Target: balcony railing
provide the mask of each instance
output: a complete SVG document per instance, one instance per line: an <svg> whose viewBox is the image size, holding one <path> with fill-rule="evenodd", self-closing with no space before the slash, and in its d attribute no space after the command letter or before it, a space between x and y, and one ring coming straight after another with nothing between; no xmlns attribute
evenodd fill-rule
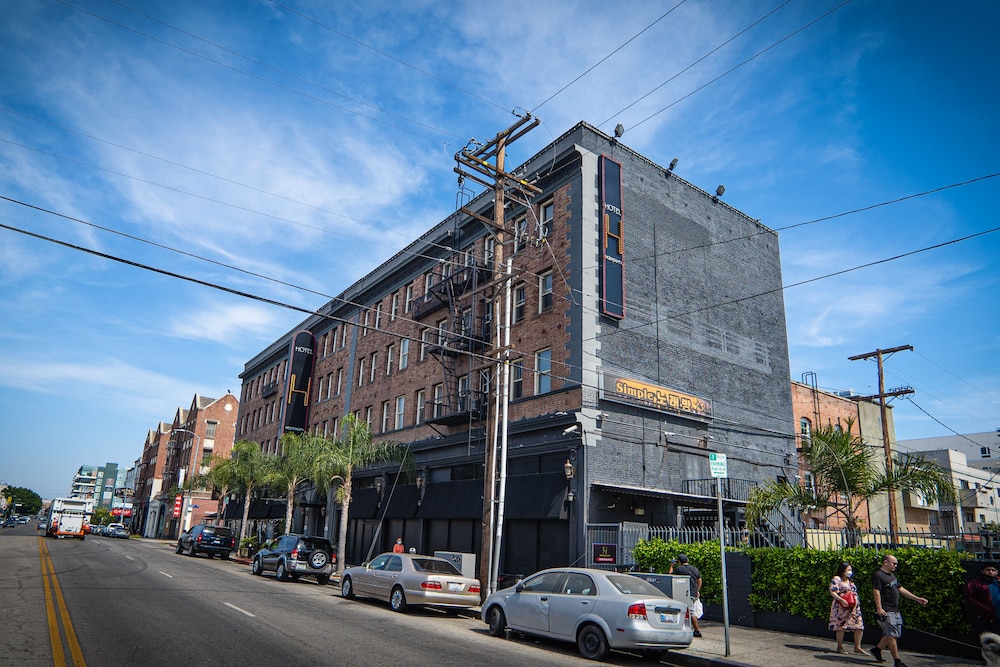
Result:
<svg viewBox="0 0 1000 667"><path fill-rule="evenodd" d="M482 392L474 392L470 391L437 403L429 402L424 405L424 422L429 424L454 425L482 420L486 415L486 404L483 399Z"/></svg>
<svg viewBox="0 0 1000 667"><path fill-rule="evenodd" d="M725 478L710 478L708 479L684 480L682 484L682 491L687 494L712 497L717 496L717 485L721 482L721 494L723 499L748 502L751 491L759 485L758 480L749 480Z"/></svg>

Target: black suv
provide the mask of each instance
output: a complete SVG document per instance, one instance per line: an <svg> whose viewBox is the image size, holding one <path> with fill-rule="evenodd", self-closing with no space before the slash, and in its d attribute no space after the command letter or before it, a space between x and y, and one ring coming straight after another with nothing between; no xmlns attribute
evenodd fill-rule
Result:
<svg viewBox="0 0 1000 667"><path fill-rule="evenodd" d="M210 558L216 556L228 560L236 545L236 540L231 530L227 527L204 524L200 524L193 527L189 531L182 534L178 540L176 550L178 554L185 553L189 556L194 556L199 552L208 554Z"/></svg>
<svg viewBox="0 0 1000 667"><path fill-rule="evenodd" d="M319 537L289 534L274 539L266 544L255 554L252 566L252 574L262 575L264 571L275 571L277 580L297 579L301 576L315 576L319 584L324 585L329 582L336 559L334 549L327 539Z"/></svg>

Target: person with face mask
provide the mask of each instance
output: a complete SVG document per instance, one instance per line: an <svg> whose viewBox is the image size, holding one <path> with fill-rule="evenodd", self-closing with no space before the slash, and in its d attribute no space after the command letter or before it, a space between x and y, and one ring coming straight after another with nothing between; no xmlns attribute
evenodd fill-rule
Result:
<svg viewBox="0 0 1000 667"><path fill-rule="evenodd" d="M844 633L852 630L854 642L854 654L870 655L861 645L864 627L857 588L853 580L854 572L850 563L842 562L830 583L829 591L833 599L831 606L828 629L836 633L837 653L846 654L843 644Z"/></svg>
<svg viewBox="0 0 1000 667"><path fill-rule="evenodd" d="M403 538L398 536L392 550L395 553L405 553L405 548L403 542Z"/></svg>
<svg viewBox="0 0 1000 667"><path fill-rule="evenodd" d="M995 585L998 570L996 564L991 562L984 562L981 566L981 575L967 583L964 589L964 596L970 618L970 624L980 632L996 632L995 618L996 614L992 597L991 590Z"/></svg>

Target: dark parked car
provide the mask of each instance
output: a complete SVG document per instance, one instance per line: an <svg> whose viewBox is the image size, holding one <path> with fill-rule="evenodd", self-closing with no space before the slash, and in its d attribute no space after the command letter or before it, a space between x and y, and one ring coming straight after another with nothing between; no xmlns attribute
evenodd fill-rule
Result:
<svg viewBox="0 0 1000 667"><path fill-rule="evenodd" d="M185 553L189 556L194 556L198 553L206 553L210 557L218 556L228 560L232 551L236 545L236 540L230 528L206 524L200 524L191 528L191 530L182 534L177 542L176 553Z"/></svg>
<svg viewBox="0 0 1000 667"><path fill-rule="evenodd" d="M277 538L267 543L255 554L252 566L252 574L261 575L266 571L275 571L277 580L297 579L301 576L315 576L319 584L325 585L329 582L337 557L331 544L327 539L319 537L289 534Z"/></svg>
<svg viewBox="0 0 1000 667"><path fill-rule="evenodd" d="M108 536L113 538L130 539L130 534L128 529L123 526L115 526L110 529Z"/></svg>

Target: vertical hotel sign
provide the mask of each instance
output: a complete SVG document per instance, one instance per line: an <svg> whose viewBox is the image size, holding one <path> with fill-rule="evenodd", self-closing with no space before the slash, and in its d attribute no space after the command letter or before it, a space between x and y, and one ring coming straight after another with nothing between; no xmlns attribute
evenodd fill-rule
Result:
<svg viewBox="0 0 1000 667"><path fill-rule="evenodd" d="M312 375L314 364L314 339L311 332L302 330L294 334L289 352L288 379L283 406L282 433L292 432L301 433L305 431L307 424Z"/></svg>
<svg viewBox="0 0 1000 667"><path fill-rule="evenodd" d="M625 318L624 245L624 224L622 210L621 164L603 155L599 158L599 172L602 238L601 264L601 312L605 315L618 319Z"/></svg>

